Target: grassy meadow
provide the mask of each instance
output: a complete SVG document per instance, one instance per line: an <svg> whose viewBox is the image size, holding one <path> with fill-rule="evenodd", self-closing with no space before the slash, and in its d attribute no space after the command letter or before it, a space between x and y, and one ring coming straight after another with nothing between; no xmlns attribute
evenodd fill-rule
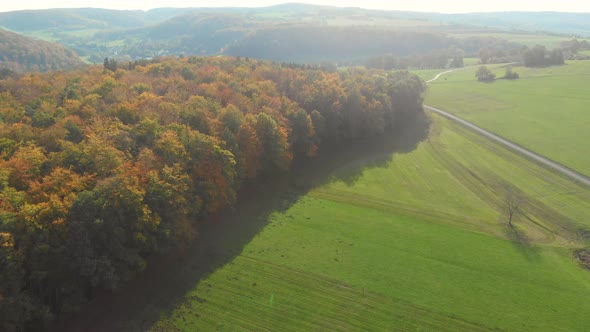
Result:
<svg viewBox="0 0 590 332"><path fill-rule="evenodd" d="M258 219L259 228L231 257L195 280L175 299L166 298L167 307L149 304L153 312L159 312L159 320L150 325L151 331L235 331L364 330L475 331L482 330L559 331L590 330L590 322L585 316L590 310L590 273L579 266L572 257L571 249L586 246L578 231L590 228L590 191L541 167L442 118L433 116L429 137L412 150L379 154L377 159L353 160L341 163L328 178L280 209L271 210ZM522 213L516 218L514 231L505 226L505 194L508 189L522 197ZM237 225L247 224L252 216L237 209ZM237 241L230 236L224 236L217 250ZM313 183L313 179L302 177L295 182ZM186 267L184 279L190 279L191 269Z"/></svg>
<svg viewBox="0 0 590 332"><path fill-rule="evenodd" d="M468 68L444 75L430 84L425 103L442 109L457 115L576 170L590 176L590 155L583 152L590 149L590 108L590 61L569 61L566 65L542 68L531 68L517 67L513 69L520 74L520 79L512 81L498 80L492 83L476 83L475 72L478 67ZM490 66L499 78L504 75L503 65Z"/></svg>

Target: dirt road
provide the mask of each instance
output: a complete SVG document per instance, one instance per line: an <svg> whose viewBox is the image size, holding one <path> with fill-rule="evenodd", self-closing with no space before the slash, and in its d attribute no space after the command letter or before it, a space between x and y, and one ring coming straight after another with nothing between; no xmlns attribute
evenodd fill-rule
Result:
<svg viewBox="0 0 590 332"><path fill-rule="evenodd" d="M447 112L430 106L424 105L424 109L434 112L471 129L488 138L499 143L512 150L551 168L569 177L574 180L584 184L590 186L590 177L584 175L566 167L550 159L538 154L499 136L476 125Z"/></svg>

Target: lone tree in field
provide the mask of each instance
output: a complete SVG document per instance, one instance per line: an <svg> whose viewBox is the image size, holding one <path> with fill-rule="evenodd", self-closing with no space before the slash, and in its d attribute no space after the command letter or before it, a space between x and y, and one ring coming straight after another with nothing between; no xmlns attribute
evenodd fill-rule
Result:
<svg viewBox="0 0 590 332"><path fill-rule="evenodd" d="M513 228L513 219L521 212L522 197L511 188L506 191L504 202L504 207L506 215L506 224L511 228Z"/></svg>
<svg viewBox="0 0 590 332"><path fill-rule="evenodd" d="M480 66L477 71L475 75L477 77L478 81L485 82L489 82L495 80L496 75L489 70L486 66Z"/></svg>
<svg viewBox="0 0 590 332"><path fill-rule="evenodd" d="M519 78L519 74L518 73L513 71L511 66L508 66L506 69L506 70L505 74L503 78L505 79L514 80Z"/></svg>

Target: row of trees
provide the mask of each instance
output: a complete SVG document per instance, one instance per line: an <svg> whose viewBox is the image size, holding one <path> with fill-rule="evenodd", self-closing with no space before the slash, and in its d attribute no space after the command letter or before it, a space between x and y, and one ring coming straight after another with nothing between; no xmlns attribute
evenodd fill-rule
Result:
<svg viewBox="0 0 590 332"><path fill-rule="evenodd" d="M562 49L547 50L544 46L536 46L531 48L524 46L493 38L489 39L469 39L461 44L463 48L468 49L481 45L477 52L468 53L463 49L454 45L446 49L435 50L418 54L404 56L391 54L371 57L365 63L366 68L375 68L388 70L414 68L420 69L439 68L458 68L464 66L463 58L465 54L471 57L478 57L481 64L517 62L523 62L526 66L534 67L564 64L565 54L570 54L586 48L587 43L574 40L562 44Z"/></svg>
<svg viewBox="0 0 590 332"><path fill-rule="evenodd" d="M576 54L581 51L585 51L590 50L590 43L586 40L579 41L575 38L568 41L560 42L560 46L562 50Z"/></svg>
<svg viewBox="0 0 590 332"><path fill-rule="evenodd" d="M459 68L464 66L463 57L463 51L458 49L447 49L429 52L424 54L416 54L408 56L383 55L369 58L365 63L366 68L391 70L396 69L400 69L417 68L421 69L440 68Z"/></svg>
<svg viewBox="0 0 590 332"><path fill-rule="evenodd" d="M480 66L476 72L475 75L476 76L478 81L483 82L490 82L495 80L496 78L496 74L494 73L485 66ZM507 66L505 71L505 75L500 78L503 79L514 80L519 78L519 74L516 72L514 72L511 66Z"/></svg>
<svg viewBox="0 0 590 332"><path fill-rule="evenodd" d="M561 49L555 49L548 51L545 46L538 45L534 47L526 50L523 54L523 61L525 66L530 67L540 67L554 65L564 65L564 58L563 53Z"/></svg>
<svg viewBox="0 0 590 332"><path fill-rule="evenodd" d="M233 205L241 184L273 173L287 171L294 159L308 158L333 145L383 133L404 125L405 119L421 112L423 81L406 72L388 73L355 69L343 72L290 68L269 62L216 57L205 58L165 59L113 66L112 62L71 73L32 74L0 80L0 331L41 330L53 317L72 312L101 290L115 288L144 269L146 256L186 245L198 235L198 222Z"/></svg>

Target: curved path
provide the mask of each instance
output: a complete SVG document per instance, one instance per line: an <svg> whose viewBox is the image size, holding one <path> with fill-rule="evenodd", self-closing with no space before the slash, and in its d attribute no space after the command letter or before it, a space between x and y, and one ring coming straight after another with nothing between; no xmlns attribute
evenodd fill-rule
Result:
<svg viewBox="0 0 590 332"><path fill-rule="evenodd" d="M438 74L433 78L425 82L428 83L432 82L436 80L441 76L448 73L453 72L460 69L464 69L462 68L456 68L458 69L454 69L442 72Z"/></svg>
<svg viewBox="0 0 590 332"><path fill-rule="evenodd" d="M590 187L590 177L584 175L556 162L548 158L527 149L515 143L501 137L474 124L445 111L427 105L423 105L424 109L425 109L443 116L473 130L478 133L496 142L497 142L514 151L553 169L574 180L584 184ZM455 69L440 73L432 79L427 81L427 83L436 80L442 75L457 70Z"/></svg>

